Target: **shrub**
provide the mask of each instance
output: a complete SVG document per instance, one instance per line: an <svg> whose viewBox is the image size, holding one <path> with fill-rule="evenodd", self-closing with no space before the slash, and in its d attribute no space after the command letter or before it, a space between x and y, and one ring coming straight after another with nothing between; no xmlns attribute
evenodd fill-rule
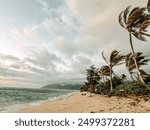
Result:
<svg viewBox="0 0 150 130"><path fill-rule="evenodd" d="M124 96L133 95L140 96L144 95L142 96L146 95L150 95L150 85L144 85L138 82L128 82L130 83L125 83L118 86L109 94L112 96Z"/></svg>

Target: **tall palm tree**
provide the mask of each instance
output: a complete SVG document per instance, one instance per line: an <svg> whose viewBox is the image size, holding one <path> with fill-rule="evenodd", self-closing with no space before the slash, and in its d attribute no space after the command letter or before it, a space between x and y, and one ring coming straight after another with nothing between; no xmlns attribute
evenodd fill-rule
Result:
<svg viewBox="0 0 150 130"><path fill-rule="evenodd" d="M106 63L108 64L109 68L109 72L110 74L109 73L110 77L110 90L112 91L113 90L112 77L113 71L113 67L124 63L123 59L124 61L124 56L120 54L120 52L116 50L113 50L111 53L109 60L108 62L104 55L104 52L102 52L102 56Z"/></svg>
<svg viewBox="0 0 150 130"><path fill-rule="evenodd" d="M126 66L126 67L128 71L131 76L132 79L134 80L133 76L136 76L132 74L134 74L133 70L136 69L136 64L135 66L134 58L132 54L133 53L128 53L130 54L127 54L125 58ZM144 53L140 52L136 52L138 53L135 53L135 57L139 70L142 65L147 65L147 64L150 59L146 59L146 56L141 55ZM142 71L140 71L141 75L142 77ZM144 81L143 77L142 78Z"/></svg>
<svg viewBox="0 0 150 130"><path fill-rule="evenodd" d="M132 40L132 35L133 35L138 39L142 41L146 41L145 36L150 36L150 35L145 32L147 32L147 28L150 24L150 0L149 0L147 5L148 6L143 8L137 7L136 7L130 11L130 7L132 6L128 6L125 10L120 13L119 18L119 22L122 27L126 29L129 33L130 44L133 57L134 62L139 75L140 80L144 85L145 83L142 77L138 66L137 63L135 56L135 53Z"/></svg>

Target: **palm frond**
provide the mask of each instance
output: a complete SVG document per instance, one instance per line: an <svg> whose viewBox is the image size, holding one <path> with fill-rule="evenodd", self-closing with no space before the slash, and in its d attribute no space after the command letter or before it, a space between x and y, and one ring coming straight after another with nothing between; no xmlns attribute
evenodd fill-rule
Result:
<svg viewBox="0 0 150 130"><path fill-rule="evenodd" d="M138 64L143 64L147 65L148 61L150 61L150 59L144 59L140 61L139 60Z"/></svg>
<svg viewBox="0 0 150 130"><path fill-rule="evenodd" d="M124 11L122 11L119 15L119 21L120 25L124 28L126 28L126 24L124 23L123 16Z"/></svg>
<svg viewBox="0 0 150 130"><path fill-rule="evenodd" d="M127 23L127 21L129 20L127 20L129 12L130 12L131 5L129 6L125 9L125 10L123 14L124 22L126 25Z"/></svg>
<svg viewBox="0 0 150 130"><path fill-rule="evenodd" d="M139 40L143 41L147 41L145 37L145 36L149 36L150 38L150 35L145 33L146 32L148 31L146 30L150 24L150 14L149 15L146 11L147 9L149 13L150 13L150 0L148 0L148 2L147 7L141 7L143 8L137 7L133 8L130 12L130 7L132 6L129 6L123 11L119 14L119 22L121 26L127 29L129 33L131 33Z"/></svg>
<svg viewBox="0 0 150 130"><path fill-rule="evenodd" d="M110 70L109 66L105 65L103 65L100 69L100 74L103 76L110 76Z"/></svg>
<svg viewBox="0 0 150 130"><path fill-rule="evenodd" d="M146 58L144 56L140 56L136 58L137 62L144 60Z"/></svg>
<svg viewBox="0 0 150 130"><path fill-rule="evenodd" d="M146 20L141 24L140 28L140 32L143 31L143 32L147 32L147 30L146 30L150 24L150 20Z"/></svg>
<svg viewBox="0 0 150 130"><path fill-rule="evenodd" d="M130 18L133 14L134 16L134 14L138 9L139 11L139 7L134 7L136 8L133 8L129 14L129 16Z"/></svg>
<svg viewBox="0 0 150 130"><path fill-rule="evenodd" d="M135 57L141 56L143 53L144 52L137 52L136 54L135 52Z"/></svg>
<svg viewBox="0 0 150 130"><path fill-rule="evenodd" d="M143 69L140 69L141 75L150 76L150 74L146 73Z"/></svg>
<svg viewBox="0 0 150 130"><path fill-rule="evenodd" d="M148 12L150 13L150 0L148 0L147 7Z"/></svg>
<svg viewBox="0 0 150 130"><path fill-rule="evenodd" d="M124 59L124 56L118 53L120 53L120 52L116 50L112 51L112 52L110 56L110 63L112 66L119 65L121 61L125 60Z"/></svg>
<svg viewBox="0 0 150 130"><path fill-rule="evenodd" d="M149 14L145 13L146 9L144 6L144 8L140 8L139 14L140 12L139 19L136 19L138 20L134 22L134 24L137 28L141 28L142 24L146 21L149 21L150 19L150 18Z"/></svg>
<svg viewBox="0 0 150 130"><path fill-rule="evenodd" d="M104 55L104 51L102 51L102 57L107 64L109 65L109 63L105 57Z"/></svg>
<svg viewBox="0 0 150 130"><path fill-rule="evenodd" d="M139 33L132 33L137 39L142 41L146 42L147 40L144 36Z"/></svg>
<svg viewBox="0 0 150 130"><path fill-rule="evenodd" d="M137 64L139 68L144 65L147 65L148 61L150 61L150 59L146 59L146 56L141 55L144 53L140 52L136 52L138 53L134 53L136 54L134 55L137 62ZM126 66L126 67L128 70L130 72L136 68L136 67L135 63L133 59L133 55L130 53L126 55L126 60L125 58Z"/></svg>
<svg viewBox="0 0 150 130"><path fill-rule="evenodd" d="M128 17L128 21L127 24L128 28L132 27L130 26L136 23L141 16L141 12L139 7L135 7L131 12Z"/></svg>
<svg viewBox="0 0 150 130"><path fill-rule="evenodd" d="M116 50L116 49L112 51L110 57L110 62L114 62L116 57L117 56L119 52L117 51Z"/></svg>

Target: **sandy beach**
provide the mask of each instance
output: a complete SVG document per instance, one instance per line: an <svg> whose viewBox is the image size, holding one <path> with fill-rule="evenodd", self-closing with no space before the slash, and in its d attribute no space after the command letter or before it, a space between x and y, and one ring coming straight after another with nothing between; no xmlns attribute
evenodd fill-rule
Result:
<svg viewBox="0 0 150 130"><path fill-rule="evenodd" d="M69 97L65 97L64 99L53 101L49 101L41 104L37 106L28 106L20 110L20 113L62 113L106 113L131 113L129 112L138 113L150 113L150 98L144 100L144 98L136 97L130 97L126 98L122 97L108 97L106 96L93 94L92 98L91 96L90 98L89 93L82 93L78 92L73 95Z"/></svg>

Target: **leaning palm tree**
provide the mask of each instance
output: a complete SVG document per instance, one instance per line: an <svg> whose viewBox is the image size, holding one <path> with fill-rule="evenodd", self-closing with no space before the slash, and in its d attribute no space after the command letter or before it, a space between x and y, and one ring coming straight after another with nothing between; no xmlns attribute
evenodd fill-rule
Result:
<svg viewBox="0 0 150 130"><path fill-rule="evenodd" d="M147 5L148 6L143 8L137 7L136 7L130 11L130 7L132 6L128 6L125 10L120 13L119 18L119 22L122 27L126 29L129 33L130 44L132 52L134 62L139 75L140 80L144 85L145 83L142 77L138 66L137 63L135 56L135 53L132 40L132 35L133 35L138 39L142 41L146 41L145 35L146 36L150 36L150 35L145 32L147 32L147 28L150 24L150 13L149 15L150 9L150 0L149 0Z"/></svg>
<svg viewBox="0 0 150 130"><path fill-rule="evenodd" d="M133 76L137 78L135 79L140 79L138 78L133 74L136 73L132 71L135 69L136 69L136 64L135 66L134 58L132 54L133 53L130 53L126 55L125 59L126 67L128 71L131 76L132 79L134 80ZM150 59L146 59L146 56L141 55L144 53L140 52L136 52L138 53L135 53L135 57L139 70L141 66L146 65L147 65L147 64ZM142 77L142 71L140 71L141 75ZM142 78L144 81L143 77ZM139 78L139 75L138 76Z"/></svg>
<svg viewBox="0 0 150 130"><path fill-rule="evenodd" d="M124 61L124 56L120 54L120 52L116 50L113 50L111 53L109 60L108 62L104 55L104 52L102 52L102 56L106 63L108 64L109 68L110 82L110 90L112 91L113 90L112 77L113 71L113 67L124 63L123 59Z"/></svg>

